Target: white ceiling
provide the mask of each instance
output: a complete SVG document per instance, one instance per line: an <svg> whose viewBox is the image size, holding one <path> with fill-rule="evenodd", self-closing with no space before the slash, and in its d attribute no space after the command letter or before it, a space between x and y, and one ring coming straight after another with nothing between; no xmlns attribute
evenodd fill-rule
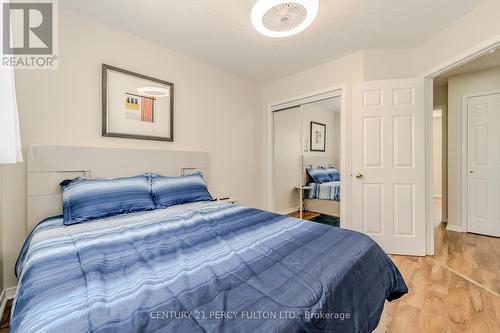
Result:
<svg viewBox="0 0 500 333"><path fill-rule="evenodd" d="M276 39L263 36L255 31L250 20L250 12L255 0L63 0L62 5L73 10L165 46L171 49L259 83L269 82L362 49L407 49L417 47L485 0L320 0L320 7L317 19L307 30L297 35L282 39Z"/></svg>

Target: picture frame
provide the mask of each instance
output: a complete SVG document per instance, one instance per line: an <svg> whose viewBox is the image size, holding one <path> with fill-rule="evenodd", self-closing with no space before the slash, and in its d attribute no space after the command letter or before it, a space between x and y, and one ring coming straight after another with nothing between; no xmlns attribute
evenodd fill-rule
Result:
<svg viewBox="0 0 500 333"><path fill-rule="evenodd" d="M135 139L173 142L174 138L174 84L170 82L144 75L106 64L102 64L102 136Z"/></svg>
<svg viewBox="0 0 500 333"><path fill-rule="evenodd" d="M310 123L310 151L315 152L325 152L326 150L326 124L321 123L312 121Z"/></svg>

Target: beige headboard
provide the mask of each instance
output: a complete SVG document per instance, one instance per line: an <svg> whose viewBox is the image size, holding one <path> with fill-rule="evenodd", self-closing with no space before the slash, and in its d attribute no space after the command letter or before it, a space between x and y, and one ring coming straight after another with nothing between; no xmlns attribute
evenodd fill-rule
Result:
<svg viewBox="0 0 500 333"><path fill-rule="evenodd" d="M47 217L62 214L62 196L59 184L63 179L70 179L81 176L96 178L105 177L118 177L131 176L146 172L152 172L170 176L176 176L199 171L203 172L205 180L210 184L209 165L209 153L203 152L126 149L87 147L47 146L29 146L27 154L27 231L29 232L42 220Z"/></svg>

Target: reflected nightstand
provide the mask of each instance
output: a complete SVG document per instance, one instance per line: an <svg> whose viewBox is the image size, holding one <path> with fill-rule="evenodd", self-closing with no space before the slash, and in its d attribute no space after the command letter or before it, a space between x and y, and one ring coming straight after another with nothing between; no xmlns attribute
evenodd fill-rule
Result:
<svg viewBox="0 0 500 333"><path fill-rule="evenodd" d="M301 220L303 217L303 203L304 193L302 193L306 190L310 190L312 188L309 186L296 186L295 189L297 189L299 192L299 216Z"/></svg>

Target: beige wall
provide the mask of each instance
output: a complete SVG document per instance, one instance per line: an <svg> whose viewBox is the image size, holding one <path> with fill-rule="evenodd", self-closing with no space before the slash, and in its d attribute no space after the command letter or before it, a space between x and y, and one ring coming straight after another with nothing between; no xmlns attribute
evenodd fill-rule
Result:
<svg viewBox="0 0 500 333"><path fill-rule="evenodd" d="M313 103L302 106L302 136L303 140L302 145L302 154L305 156L330 156L334 159L330 162L333 164L338 165L340 161L340 113L320 106ZM325 152L316 152L310 151L310 122L312 121L322 123L326 125L326 143Z"/></svg>
<svg viewBox="0 0 500 333"><path fill-rule="evenodd" d="M3 186L3 168L4 167L0 166L0 294L4 287L3 268L4 262L3 249L4 245L3 238L3 218L2 220L3 212L3 190L2 192Z"/></svg>
<svg viewBox="0 0 500 333"><path fill-rule="evenodd" d="M368 81L373 80L396 79L414 77L414 54L413 50L364 50L364 57L363 80Z"/></svg>
<svg viewBox="0 0 500 333"><path fill-rule="evenodd" d="M260 148L258 139L260 135L261 88L245 80L131 35L93 21L63 9L60 14L60 57L58 70L16 71L16 85L19 103L20 123L23 147L29 144L42 144L183 150L209 151L211 159L211 189L217 194L238 197L244 205L259 206L260 183L256 181L260 172ZM106 63L175 83L175 143L101 137L101 63ZM3 232L2 243L4 259L3 267L4 287L11 287L17 284L13 274L14 264L25 236L26 230L25 164L4 167L3 202Z"/></svg>
<svg viewBox="0 0 500 333"><path fill-rule="evenodd" d="M442 152L443 154L442 145L442 135L443 133L442 128L443 120L442 116L437 117L434 114L433 119L433 193L434 197L442 197L443 193L442 188L443 183L442 180L443 175L442 168Z"/></svg>
<svg viewBox="0 0 500 333"><path fill-rule="evenodd" d="M439 86L434 86L433 93L433 103L434 107L442 107L442 116L439 121L441 124L441 147L439 153L440 153L441 169L440 174L441 186L440 184L441 192L442 204L441 221L448 221L448 164L447 158L448 152L447 130L448 128L447 122L448 120L447 116L448 102L448 85L446 81L446 84L442 84ZM436 169L437 167L435 160L437 157L435 149L434 151L433 157L434 159L434 175L438 173ZM436 183L437 180L435 176L433 180L435 188L439 186ZM433 124L434 129L433 138L439 133L435 133L435 124Z"/></svg>
<svg viewBox="0 0 500 333"><path fill-rule="evenodd" d="M448 118L448 223L459 228L465 228L461 219L461 210L462 172L466 172L461 168L462 158L462 127L462 97L477 93L489 92L495 90L500 90L500 66L492 69L488 69L451 77L448 84L449 93Z"/></svg>
<svg viewBox="0 0 500 333"><path fill-rule="evenodd" d="M447 106L448 104L448 86L447 84L445 85L435 86L433 92L433 104L435 107L440 106Z"/></svg>
<svg viewBox="0 0 500 333"><path fill-rule="evenodd" d="M497 14L500 13L500 1L496 0L488 0L455 22L421 46L414 50L415 68L414 73L419 75L429 71L447 61L454 58L473 47L499 35L500 35L500 21Z"/></svg>

